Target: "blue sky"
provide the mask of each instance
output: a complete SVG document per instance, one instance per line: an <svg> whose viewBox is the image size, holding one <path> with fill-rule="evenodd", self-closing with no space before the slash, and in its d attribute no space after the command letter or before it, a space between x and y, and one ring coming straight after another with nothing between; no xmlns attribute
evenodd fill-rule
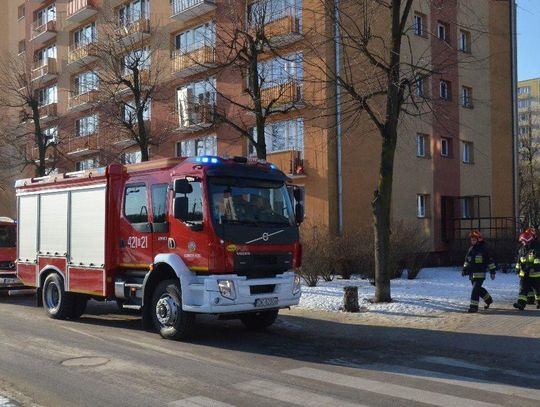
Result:
<svg viewBox="0 0 540 407"><path fill-rule="evenodd" d="M540 77L540 49L539 45L540 37L540 0L518 0L518 10L517 14L518 20L517 26L518 48L518 79L523 80L533 78Z"/></svg>

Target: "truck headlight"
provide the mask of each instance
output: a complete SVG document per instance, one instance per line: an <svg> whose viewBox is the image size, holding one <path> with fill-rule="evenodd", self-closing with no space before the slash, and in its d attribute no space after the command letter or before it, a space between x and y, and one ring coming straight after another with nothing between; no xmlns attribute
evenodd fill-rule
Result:
<svg viewBox="0 0 540 407"><path fill-rule="evenodd" d="M297 274L295 274L293 285L292 294L295 295L299 294L301 290L301 277Z"/></svg>
<svg viewBox="0 0 540 407"><path fill-rule="evenodd" d="M235 288L234 281L230 280L218 280L218 287L221 295L225 298L231 299L232 300L236 299L236 293Z"/></svg>

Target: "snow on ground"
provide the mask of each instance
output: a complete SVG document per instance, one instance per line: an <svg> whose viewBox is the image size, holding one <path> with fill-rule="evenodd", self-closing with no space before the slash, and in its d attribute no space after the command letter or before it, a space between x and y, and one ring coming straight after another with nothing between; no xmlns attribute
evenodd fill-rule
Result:
<svg viewBox="0 0 540 407"><path fill-rule="evenodd" d="M461 312L469 306L471 290L471 284L468 277L461 277L461 268L426 268L421 271L415 280L407 280L404 272L404 278L393 280L391 284L393 302L388 304L371 304L368 300L373 297L375 287L371 285L369 281L354 277L350 280L335 279L331 282L320 281L317 287L302 286L302 297L300 303L301 308L331 311L338 311L342 305L343 297L343 286L358 286L359 298L361 310L384 315L404 316L448 312ZM493 282L488 276L484 285L494 299L495 307L499 303L512 303L517 299L519 280L518 276L512 273L506 274L499 272Z"/></svg>

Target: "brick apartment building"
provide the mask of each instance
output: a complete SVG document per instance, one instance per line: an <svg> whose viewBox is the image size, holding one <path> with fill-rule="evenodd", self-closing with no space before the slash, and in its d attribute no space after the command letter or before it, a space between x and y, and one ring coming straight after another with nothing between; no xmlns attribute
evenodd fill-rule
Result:
<svg viewBox="0 0 540 407"><path fill-rule="evenodd" d="M215 54L211 38L220 37L223 16L231 13L231 1L219 0L7 0L0 18L4 35L0 48L4 52L19 53L33 65L43 106L43 119L51 135L62 141L57 148L61 151L59 171L72 171L106 164L108 160L117 159L133 162L140 159L137 146L128 140L118 142L116 132L100 127L100 112L93 103L92 86L100 86L91 78L86 61L92 61L91 40L99 36L104 10L108 9L128 37L137 34L143 48L156 34L167 40L151 60L168 65L160 80L163 97L154 99L146 117L154 130L174 122L174 129L160 145L150 147L150 158L194 154L248 155L254 149L228 125L199 125L206 119L199 116L197 126L191 126L192 118L183 116L181 104L190 102L185 95L205 97L215 89L233 98L242 94L246 82L238 74L214 71ZM434 112L423 117L405 119L400 132L396 158L393 211L394 219L419 224L429 237L434 251L445 251L458 219L514 216L514 146L512 112L512 1L474 0L416 0L410 18L410 43L412 51L434 65L441 54L449 62L446 68L422 83L420 91L434 99ZM316 63L307 43L317 34L321 20L314 11L321 4L316 0L267 0L277 12L266 17L273 36L281 38L280 53L287 61L278 65L289 73L282 103L297 102L295 108L271 117L265 132L269 160L278 164L297 184L305 186L307 219L310 223L326 225L333 232L367 226L371 221L371 197L377 181L380 141L369 123L335 126L335 89L303 81ZM236 12L244 21L254 5L235 2L238 6ZM115 157L105 153L113 139L120 152ZM336 50L328 45L327 54L330 62ZM207 100L219 104L224 100L211 95ZM375 29L388 30L385 22ZM253 125L246 114L246 126ZM13 205L7 205L5 211L13 211Z"/></svg>

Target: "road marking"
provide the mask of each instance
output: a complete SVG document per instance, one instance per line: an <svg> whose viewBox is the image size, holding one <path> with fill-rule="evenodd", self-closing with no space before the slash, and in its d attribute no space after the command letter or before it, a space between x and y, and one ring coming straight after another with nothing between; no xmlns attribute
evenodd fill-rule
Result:
<svg viewBox="0 0 540 407"><path fill-rule="evenodd" d="M540 391L535 389L530 389L509 385L494 383L484 379L479 379L449 374L427 370L391 365L378 364L374 365L364 365L362 368L370 370L382 371L393 374L437 382L465 387L493 393L497 393L510 396L516 396L536 400L540 400Z"/></svg>
<svg viewBox="0 0 540 407"><path fill-rule="evenodd" d="M434 356L427 356L419 358L420 361L447 366L463 368L480 371L486 371L490 370L490 368L483 366L464 361L450 358Z"/></svg>
<svg viewBox="0 0 540 407"><path fill-rule="evenodd" d="M460 397L437 393L385 382L346 375L318 369L306 368L300 368L284 371L283 373L303 378L315 380L335 385L343 386L355 389L397 398L444 407L466 406L471 407L494 407L500 405Z"/></svg>
<svg viewBox="0 0 540 407"><path fill-rule="evenodd" d="M254 380L247 382L241 383L234 385L235 388L242 391L251 393L268 398L300 406L321 407L367 407L360 404L347 402L333 397L321 395L310 391L307 391L265 380Z"/></svg>
<svg viewBox="0 0 540 407"><path fill-rule="evenodd" d="M225 403L205 397L198 396L196 397L186 398L186 399L175 401L168 404L169 407L236 407L233 405Z"/></svg>

